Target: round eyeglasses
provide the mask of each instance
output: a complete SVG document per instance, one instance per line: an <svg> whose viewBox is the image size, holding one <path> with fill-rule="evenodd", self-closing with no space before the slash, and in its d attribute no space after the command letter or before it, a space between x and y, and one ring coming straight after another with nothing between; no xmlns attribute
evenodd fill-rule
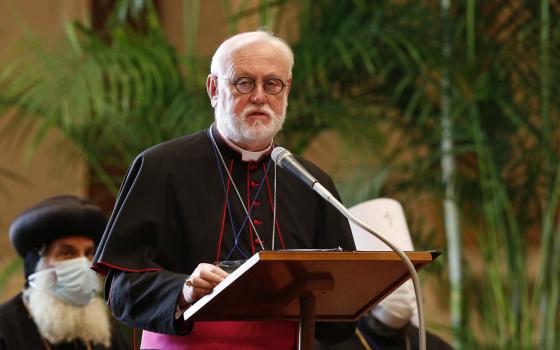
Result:
<svg viewBox="0 0 560 350"><path fill-rule="evenodd" d="M257 81L250 77L240 77L235 80L231 80L223 78L217 77L222 80L226 81L234 85L237 91L242 94L246 94L250 93L254 91L257 83L261 83L265 92L270 95L276 95L282 92L285 87L289 85L278 78L273 78L262 81Z"/></svg>

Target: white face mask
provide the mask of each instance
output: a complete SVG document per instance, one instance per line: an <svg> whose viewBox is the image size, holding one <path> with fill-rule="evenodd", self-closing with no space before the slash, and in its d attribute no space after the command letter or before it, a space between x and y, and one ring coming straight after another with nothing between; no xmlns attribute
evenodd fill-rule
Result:
<svg viewBox="0 0 560 350"><path fill-rule="evenodd" d="M99 290L99 281L96 273L90 269L90 261L84 257L56 262L53 267L32 274L28 277L29 285L33 288L40 289L52 292L56 296L69 303L82 306L89 303Z"/></svg>

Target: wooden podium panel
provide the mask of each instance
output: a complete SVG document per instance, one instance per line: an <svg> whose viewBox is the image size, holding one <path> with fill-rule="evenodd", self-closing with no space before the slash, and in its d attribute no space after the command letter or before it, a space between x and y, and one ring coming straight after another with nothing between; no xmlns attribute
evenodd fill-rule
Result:
<svg viewBox="0 0 560 350"><path fill-rule="evenodd" d="M320 321L348 321L355 320L404 282L410 277L406 267L396 253L390 251L376 252L349 252L305 250L288 250L284 251L263 251L255 254L232 273L214 289L213 293L202 298L190 307L184 314L184 319L189 321L232 320L300 320L299 300L302 295L311 291L315 298L315 320ZM421 269L436 258L440 253L433 251L405 253L411 260L417 271Z"/></svg>

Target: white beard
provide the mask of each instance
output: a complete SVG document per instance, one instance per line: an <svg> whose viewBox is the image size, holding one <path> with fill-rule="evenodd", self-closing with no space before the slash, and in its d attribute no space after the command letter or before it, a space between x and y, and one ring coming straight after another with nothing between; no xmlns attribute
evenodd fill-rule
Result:
<svg viewBox="0 0 560 350"><path fill-rule="evenodd" d="M111 328L109 316L107 312L106 307L102 299L98 297L93 298L91 302L84 306L77 306L65 303L49 292L33 288L29 288L24 291L24 299L31 315L40 332L41 336L53 345L64 342L70 342L76 339L80 339L85 342L90 342L108 347L111 347Z"/></svg>
<svg viewBox="0 0 560 350"><path fill-rule="evenodd" d="M270 143L275 135L281 130L285 119L287 103L284 103L283 112L279 115L275 114L268 105L258 107L254 105L248 105L238 116L233 113L233 105L224 103L224 101L220 99L217 104L215 110L215 118L220 131L231 141L239 145L245 145L253 147ZM260 119L251 124L246 120L248 115L256 111L263 112L269 116L270 120L266 125Z"/></svg>

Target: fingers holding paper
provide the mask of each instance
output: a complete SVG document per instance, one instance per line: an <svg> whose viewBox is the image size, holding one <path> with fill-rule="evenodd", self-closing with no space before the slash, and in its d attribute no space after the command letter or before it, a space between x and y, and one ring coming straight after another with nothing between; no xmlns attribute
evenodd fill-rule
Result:
<svg viewBox="0 0 560 350"><path fill-rule="evenodd" d="M185 282L182 295L186 303L190 304L193 303L204 296L211 293L215 287L227 277L228 273L214 265L201 262Z"/></svg>

